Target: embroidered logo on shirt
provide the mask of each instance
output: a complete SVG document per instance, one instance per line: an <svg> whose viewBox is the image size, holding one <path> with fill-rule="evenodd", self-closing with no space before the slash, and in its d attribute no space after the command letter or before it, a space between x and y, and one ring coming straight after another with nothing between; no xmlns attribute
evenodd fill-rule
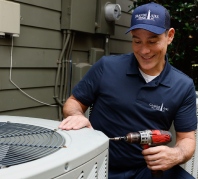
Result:
<svg viewBox="0 0 198 179"><path fill-rule="evenodd" d="M156 21L154 20L159 18L159 15L153 14L152 15L150 9L147 14L136 14L135 17L137 20L151 20Z"/></svg>
<svg viewBox="0 0 198 179"><path fill-rule="evenodd" d="M165 105L162 103L161 106L152 104L151 102L149 105L152 109L163 112L168 111L169 111L169 109L163 106Z"/></svg>

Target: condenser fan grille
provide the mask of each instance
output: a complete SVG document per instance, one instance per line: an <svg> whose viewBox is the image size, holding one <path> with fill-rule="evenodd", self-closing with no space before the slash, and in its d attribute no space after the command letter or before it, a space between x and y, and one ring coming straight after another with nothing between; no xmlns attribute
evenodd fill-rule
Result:
<svg viewBox="0 0 198 179"><path fill-rule="evenodd" d="M34 160L35 160L48 155L58 150L64 146L65 142L64 138L58 133L54 130L48 129L43 127L25 124L5 122L0 122L0 168L2 168L28 162Z"/></svg>

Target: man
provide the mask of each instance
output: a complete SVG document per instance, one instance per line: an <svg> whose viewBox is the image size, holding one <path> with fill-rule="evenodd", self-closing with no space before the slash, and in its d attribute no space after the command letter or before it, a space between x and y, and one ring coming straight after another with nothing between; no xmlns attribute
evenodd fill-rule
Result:
<svg viewBox="0 0 198 179"><path fill-rule="evenodd" d="M131 22L131 28L126 32L131 32L132 36L132 45L133 53L115 56L110 56L104 57L94 64L87 74L84 77L74 88L71 96L64 105L63 111L66 118L62 122L59 127L64 130L79 129L83 127L93 128L104 132L108 137L123 136L130 132L134 132L149 129L169 130L173 121L176 132L176 143L174 147L162 146L158 146L143 150L140 145L130 144L123 142L118 142L110 141L109 162L109 179L151 179L152 177L150 170L164 170L162 178L167 179L189 179L194 178L178 165L189 160L193 155L195 148L195 130L197 126L196 109L196 99L195 90L193 82L189 77L173 67L169 63L166 55L167 47L172 42L175 32L174 28L170 28L170 16L167 10L162 6L154 3L150 3L138 7L133 11ZM92 103L93 107L90 117L90 122L83 114Z"/></svg>

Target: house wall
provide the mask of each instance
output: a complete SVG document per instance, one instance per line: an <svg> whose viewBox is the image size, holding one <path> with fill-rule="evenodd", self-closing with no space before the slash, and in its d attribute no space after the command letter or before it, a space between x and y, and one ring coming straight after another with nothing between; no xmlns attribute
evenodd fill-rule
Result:
<svg viewBox="0 0 198 179"><path fill-rule="evenodd" d="M13 39L14 48L13 46L12 65L13 67L11 71L11 51L12 37L0 37L0 109L1 115L10 115L34 117L50 119L56 120L60 120L62 107L58 107L55 99L54 98L54 91L58 64L57 63L61 53L63 45L63 31L61 28L61 20L62 4L61 0L47 0L43 1L33 0L15 0L12 2L20 3L21 12L20 29L20 36ZM105 49L105 35L92 33L87 33L76 31L72 51L73 74L75 77L75 73L79 73L79 68L75 69L77 64L86 64L86 70L83 71L81 75L73 78L72 87L81 78L91 65L89 59L90 55L90 51L92 48ZM121 5L122 11L122 16L115 24L115 34L110 36L109 47L110 54L118 54L131 52L131 39L130 34L124 35L130 23L130 13L128 13L128 5L132 4L132 2L128 0L117 0L117 3ZM21 92L10 80L10 71L12 72L12 76L11 80L24 92Z"/></svg>

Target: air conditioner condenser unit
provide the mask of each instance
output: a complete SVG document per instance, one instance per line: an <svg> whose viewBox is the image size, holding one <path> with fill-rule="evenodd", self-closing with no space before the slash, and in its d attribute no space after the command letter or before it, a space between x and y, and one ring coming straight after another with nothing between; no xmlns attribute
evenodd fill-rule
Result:
<svg viewBox="0 0 198 179"><path fill-rule="evenodd" d="M35 118L14 116L0 116L0 179L48 179L52 178L57 179L108 179L108 155L109 141L108 137L101 132L93 129L85 128L78 130L72 130L68 131L57 129L60 122L51 120Z"/></svg>

